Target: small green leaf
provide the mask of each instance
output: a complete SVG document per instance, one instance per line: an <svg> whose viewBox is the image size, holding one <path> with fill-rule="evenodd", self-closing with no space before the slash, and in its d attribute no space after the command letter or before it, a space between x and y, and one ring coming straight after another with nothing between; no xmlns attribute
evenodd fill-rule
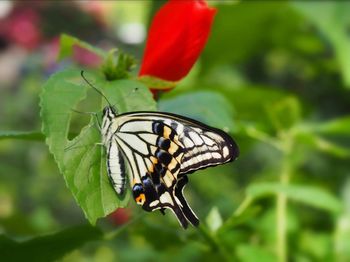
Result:
<svg viewBox="0 0 350 262"><path fill-rule="evenodd" d="M338 145L317 135L313 133L300 133L296 138L300 141L318 150L319 151L327 153L342 158L346 158L350 157L350 150L348 147L344 147L340 145Z"/></svg>
<svg viewBox="0 0 350 262"><path fill-rule="evenodd" d="M224 96L219 93L215 92L207 91L202 91L200 92L192 92L180 95L173 98L160 100L158 104L160 111L170 112L175 113L189 117L205 123L217 128L223 129L225 131L236 132L236 126L234 122L233 110L231 105Z"/></svg>
<svg viewBox="0 0 350 262"><path fill-rule="evenodd" d="M71 56L73 52L73 48L74 46L78 46L83 48L99 56L104 59L107 55L107 52L99 48L93 46L75 37L65 34L61 34L60 39L60 50L58 56L58 60Z"/></svg>
<svg viewBox="0 0 350 262"><path fill-rule="evenodd" d="M223 222L222 218L219 211L217 207L213 207L209 213L206 219L206 223L207 223L209 229L213 232L215 232L222 226Z"/></svg>
<svg viewBox="0 0 350 262"><path fill-rule="evenodd" d="M335 232L334 241L335 249L337 257L339 260L337 261L349 261L350 259L350 214L348 213L347 213L340 215L336 222L336 228Z"/></svg>
<svg viewBox="0 0 350 262"><path fill-rule="evenodd" d="M82 226L77 226L63 230L54 234L36 237L26 241L21 242L17 242L9 238L4 235L0 235L0 261L11 261L15 262L26 261L38 261L36 262L45 261L55 261L63 257L67 253L81 246L85 243L91 241L101 239L102 233L98 228L87 225Z"/></svg>
<svg viewBox="0 0 350 262"><path fill-rule="evenodd" d="M314 131L319 132L324 134L337 135L350 135L350 116L346 116L346 117L339 118L318 124L312 125L311 127Z"/></svg>
<svg viewBox="0 0 350 262"><path fill-rule="evenodd" d="M178 83L177 81L169 81L162 79L158 78L154 76L143 75L138 77L137 80L141 82L147 86L151 88L156 89L162 90L171 88L175 87Z"/></svg>
<svg viewBox="0 0 350 262"><path fill-rule="evenodd" d="M9 139L32 140L30 141L44 141L45 138L43 134L39 131L0 131L0 140Z"/></svg>
<svg viewBox="0 0 350 262"><path fill-rule="evenodd" d="M270 117L272 124L275 126L276 130L287 130L291 128L293 126L300 121L301 117L301 111L299 102L296 98L292 96L288 96L273 104L268 105L267 110L268 113Z"/></svg>
<svg viewBox="0 0 350 262"><path fill-rule="evenodd" d="M327 211L336 213L341 211L342 207L341 202L334 196L320 188L312 186L292 185L284 185L277 183L260 183L250 185L247 189L247 195L254 199L261 198L270 195L274 195L279 193L283 193L290 199L318 208L323 209Z"/></svg>
<svg viewBox="0 0 350 262"><path fill-rule="evenodd" d="M130 72L132 68L136 65L136 60L132 56L121 51L115 50L117 49L112 49L112 50L108 52L108 54L103 63L101 69L107 80L111 81L121 79L126 79L130 77Z"/></svg>
<svg viewBox="0 0 350 262"><path fill-rule="evenodd" d="M43 123L43 132L46 137L46 142L58 165L65 178L67 186L72 192L77 202L84 212L90 223L95 224L97 219L105 216L115 210L116 208L125 206L129 198L129 191L125 196L121 197L117 196L107 177L105 150L101 145L97 144L101 142L101 135L96 125L94 117L92 117L90 123L82 129L79 135L69 142L67 137L72 111L80 100L84 98L88 89L88 85L81 79L80 72L76 70L64 71L52 76L44 86L41 96L41 115ZM110 102L115 105L119 113L141 110L155 110L156 106L151 94L147 88L138 82L126 80L112 81L107 81L92 74L84 74L90 81L103 92ZM101 108L107 103L101 97Z"/></svg>

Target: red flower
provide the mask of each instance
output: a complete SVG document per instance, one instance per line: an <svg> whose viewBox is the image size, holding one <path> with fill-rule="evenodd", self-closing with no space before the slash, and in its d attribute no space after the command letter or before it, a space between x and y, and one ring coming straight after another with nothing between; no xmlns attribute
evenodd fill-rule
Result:
<svg viewBox="0 0 350 262"><path fill-rule="evenodd" d="M170 81L178 81L187 75L203 49L208 38L216 9L208 7L204 0L193 0L189 1L179 0L169 0L156 14L152 22L149 32L140 72L139 73L140 76L145 75L153 76Z"/></svg>

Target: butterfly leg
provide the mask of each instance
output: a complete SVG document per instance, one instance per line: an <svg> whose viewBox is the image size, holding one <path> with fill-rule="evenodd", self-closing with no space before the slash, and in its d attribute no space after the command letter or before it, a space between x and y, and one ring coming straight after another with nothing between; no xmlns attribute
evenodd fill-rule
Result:
<svg viewBox="0 0 350 262"><path fill-rule="evenodd" d="M79 111L75 109L71 109L73 112L82 114L86 114L91 115L95 117L95 120L97 124L99 130L101 131L101 123L99 121L98 114L95 112L85 112Z"/></svg>

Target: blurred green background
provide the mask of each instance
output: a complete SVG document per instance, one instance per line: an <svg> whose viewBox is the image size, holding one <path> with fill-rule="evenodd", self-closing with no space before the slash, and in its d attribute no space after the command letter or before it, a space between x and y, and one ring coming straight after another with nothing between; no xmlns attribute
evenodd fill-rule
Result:
<svg viewBox="0 0 350 262"><path fill-rule="evenodd" d="M160 96L158 109L189 116L230 132L240 146L241 155L234 163L190 174L190 182L185 193L201 221L201 228L182 229L170 213L163 217L159 212L145 213L131 200L128 207L98 221L97 229L90 226L66 185L40 133L39 96L43 84L51 74L66 67L85 68L96 68L98 64L95 56L83 49L76 49L72 58L56 61L60 33L67 33L106 50L117 47L133 55L140 61L149 23L154 13L161 5L161 1L28 1L22 2L0 1L0 261L8 261L15 254L14 260L49 261L58 259L64 261L206 261L218 259L225 261L350 261L350 17L349 2L209 1L218 11L207 46L190 74L173 90Z"/></svg>

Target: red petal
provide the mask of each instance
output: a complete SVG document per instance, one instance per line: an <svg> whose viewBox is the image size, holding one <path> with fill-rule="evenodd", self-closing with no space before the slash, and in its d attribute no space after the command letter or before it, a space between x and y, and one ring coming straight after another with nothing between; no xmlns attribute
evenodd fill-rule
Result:
<svg viewBox="0 0 350 262"><path fill-rule="evenodd" d="M171 81L177 81L187 75L203 49L208 38L213 20L216 10L208 7L204 0L184 1L170 0L158 11L153 20L150 28L140 72L139 75L149 75Z"/></svg>

